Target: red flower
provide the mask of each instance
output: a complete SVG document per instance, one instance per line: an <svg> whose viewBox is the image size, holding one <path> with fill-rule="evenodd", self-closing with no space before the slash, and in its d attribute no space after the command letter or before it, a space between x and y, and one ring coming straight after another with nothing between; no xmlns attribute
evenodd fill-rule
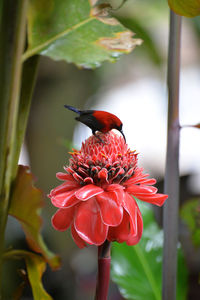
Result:
<svg viewBox="0 0 200 300"><path fill-rule="evenodd" d="M92 136L83 143L80 151L74 150L71 157L69 167L64 167L66 173L57 172L57 178L65 182L52 190L49 195L53 205L59 208L59 209L52 218L52 223L55 229L63 231L71 227L72 236L77 245L81 248L85 247L87 242L89 244L101 245L106 239L109 241L125 242L129 245L134 245L138 243L142 235L143 225L141 214L135 198L160 206L164 203L168 196L163 194L158 194L156 188L152 186L157 181L154 179L147 179L148 174L143 174L143 169L137 167L137 154L129 149L123 138L112 132L105 134L99 134L104 143L100 143L95 136Z"/></svg>

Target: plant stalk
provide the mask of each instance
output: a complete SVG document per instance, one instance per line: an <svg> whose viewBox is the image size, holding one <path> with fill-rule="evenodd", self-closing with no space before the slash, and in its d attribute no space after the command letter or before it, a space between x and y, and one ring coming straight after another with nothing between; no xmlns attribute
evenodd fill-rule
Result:
<svg viewBox="0 0 200 300"><path fill-rule="evenodd" d="M40 56L39 55L35 55L27 60L23 63L22 78L21 89L20 100L19 104L18 115L16 131L16 141L14 163L14 173L16 173L16 168L18 164L19 157L23 141L25 136L28 119L29 114L30 110L32 97L35 85Z"/></svg>
<svg viewBox="0 0 200 300"><path fill-rule="evenodd" d="M169 38L168 61L168 72L167 76L168 92L168 128L167 147L166 168L164 192L169 195L169 197L164 206L164 236L163 271L163 279L162 300L176 300L176 288L177 266L177 254L178 232L179 206L179 142L180 136L179 113L179 90L180 68L181 30L181 16L176 15L173 11L170 11L170 27Z"/></svg>
<svg viewBox="0 0 200 300"><path fill-rule="evenodd" d="M28 0L18 0L14 1L10 0L4 0L1 5L2 11L0 29L0 63L1 67L0 78L0 95L1 99L0 104L0 284L1 286L2 266L2 254L4 250L4 237L7 220L9 204L9 198L11 186L16 174L17 168L14 169L15 146L16 132L21 82L21 77L22 67L21 58L24 50L26 30L26 15L28 4ZM15 169L15 173L12 171Z"/></svg>
<svg viewBox="0 0 200 300"><path fill-rule="evenodd" d="M99 246L98 249L98 271L97 280L96 293L95 300L107 300L108 294L109 285L110 277L110 272L111 258L110 254L111 246L110 242L109 242L106 240L103 245Z"/></svg>

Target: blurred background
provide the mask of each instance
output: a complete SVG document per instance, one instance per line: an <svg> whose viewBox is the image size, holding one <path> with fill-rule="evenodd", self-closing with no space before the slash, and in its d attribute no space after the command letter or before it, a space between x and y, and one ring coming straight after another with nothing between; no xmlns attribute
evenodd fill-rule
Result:
<svg viewBox="0 0 200 300"><path fill-rule="evenodd" d="M131 149L139 151L139 164L157 180L162 181L164 173L166 146L167 112L167 90L166 83L168 32L168 11L167 0L132 0L125 3L115 14L122 23L136 33L136 37L144 40L143 44L135 49L131 54L122 56L118 62L114 64L107 63L95 70L87 70L79 69L75 66L61 61L55 62L45 57L41 57L36 85L29 120L24 149L20 159L20 164L29 164L36 179L36 186L46 194L59 183L55 176L56 172L63 170L63 166L68 164L70 147L80 148L82 142L92 134L86 126L76 123L74 113L65 109L64 104L72 105L81 109L97 109L104 110L114 113L122 120L127 141ZM55 300L72 299L93 299L96 279L96 250L93 246L83 250L79 250L72 240L69 232L56 232L51 225L51 217L56 210L46 196L46 205L43 211L43 236L50 249L61 256L62 262L62 269L53 273L49 268L44 276L44 283L45 287ZM199 70L200 28L200 18L189 19L183 18L181 75L180 110L181 125L195 124L200 122L200 74ZM181 130L180 166L181 174L184 179L184 194L189 198L200 194L200 135L198 129L186 128ZM20 276L16 275L16 268L24 268L20 263L6 265L6 269L9 276L5 278L5 299L12 299L12 293L20 282ZM7 233L7 245L17 245L27 247L23 233L17 222L10 218ZM119 294L116 286L111 283L110 300L123 299ZM22 299L32 299L31 290L27 288ZM115 8L121 1L112 1ZM192 268L197 263L188 261ZM198 257L200 252L195 252Z"/></svg>

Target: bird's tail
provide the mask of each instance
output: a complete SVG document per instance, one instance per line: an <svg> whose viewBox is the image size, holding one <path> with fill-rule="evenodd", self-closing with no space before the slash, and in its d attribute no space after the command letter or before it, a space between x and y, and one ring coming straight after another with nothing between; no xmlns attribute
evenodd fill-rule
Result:
<svg viewBox="0 0 200 300"><path fill-rule="evenodd" d="M81 111L76 108L72 106L66 105L64 105L64 107L79 114L79 116L81 112L79 112Z"/></svg>

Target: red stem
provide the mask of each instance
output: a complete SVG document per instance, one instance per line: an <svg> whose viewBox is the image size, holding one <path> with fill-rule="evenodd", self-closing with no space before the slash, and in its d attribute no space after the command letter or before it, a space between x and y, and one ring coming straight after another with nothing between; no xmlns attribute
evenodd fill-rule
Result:
<svg viewBox="0 0 200 300"><path fill-rule="evenodd" d="M98 270L97 283L95 300L107 300L109 286L110 274L110 267L111 261L110 250L111 246L110 242L106 241L105 240L104 244L98 247Z"/></svg>

